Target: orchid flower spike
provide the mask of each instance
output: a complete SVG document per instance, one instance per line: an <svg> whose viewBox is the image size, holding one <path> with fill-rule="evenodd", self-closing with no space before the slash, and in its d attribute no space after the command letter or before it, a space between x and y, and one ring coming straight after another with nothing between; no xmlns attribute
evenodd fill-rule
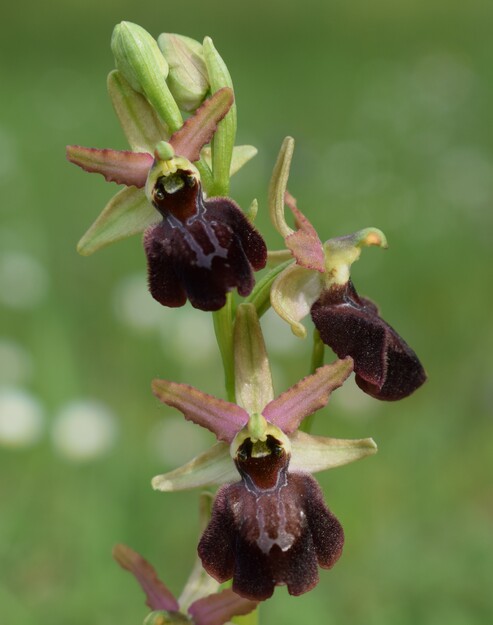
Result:
<svg viewBox="0 0 493 625"><path fill-rule="evenodd" d="M350 235L331 239L323 243L312 225L296 206L296 201L286 190L294 140L287 138L282 147L271 184L271 218L295 259L274 281L271 291L271 305L281 318L289 323L294 334L300 337L306 337L306 330L300 321L309 314L324 343L332 348L339 358L352 357L358 386L366 393L379 400L397 400L407 397L425 382L426 374L416 354L388 323L380 317L377 307L369 300L358 295L350 279L350 267L359 257L363 247L374 245L387 249L386 236L377 228L367 228ZM285 221L284 210L285 203L291 209L297 225L297 230L291 229Z"/></svg>
<svg viewBox="0 0 493 625"><path fill-rule="evenodd" d="M286 584L290 593L296 595L306 592L318 583L318 567L331 568L341 554L344 537L342 528L336 518L325 506L320 488L310 473L343 465L375 453L376 445L372 439L342 440L309 435L297 430L303 419L326 405L332 391L340 386L352 371L352 359L348 358L322 367L275 399L263 341L255 309L250 303L238 307L235 332L237 396L240 406L204 393L193 387L164 380L153 380L153 391L162 402L181 411L187 419L213 432L218 439L218 443L182 467L153 479L154 489L169 491L227 483L217 493L210 523L203 535L198 548L204 569L221 583L233 577L233 590L242 596L255 600L264 600L271 596L276 585Z"/></svg>

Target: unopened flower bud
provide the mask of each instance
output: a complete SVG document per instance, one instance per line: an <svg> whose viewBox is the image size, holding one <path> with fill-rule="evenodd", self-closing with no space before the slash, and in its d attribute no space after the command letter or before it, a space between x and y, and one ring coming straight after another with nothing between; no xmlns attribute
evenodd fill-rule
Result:
<svg viewBox="0 0 493 625"><path fill-rule="evenodd" d="M162 119L169 127L172 132L181 127L182 119L177 105L166 83L169 67L154 38L143 28L130 22L122 22L114 28L111 43L111 47L114 55L117 68L122 74L134 90L144 95Z"/></svg>
<svg viewBox="0 0 493 625"><path fill-rule="evenodd" d="M186 111L195 111L204 99L209 89L208 75L204 59L202 45L198 42L188 37L169 33L163 33L158 38L158 44L169 66L168 85L180 109Z"/></svg>

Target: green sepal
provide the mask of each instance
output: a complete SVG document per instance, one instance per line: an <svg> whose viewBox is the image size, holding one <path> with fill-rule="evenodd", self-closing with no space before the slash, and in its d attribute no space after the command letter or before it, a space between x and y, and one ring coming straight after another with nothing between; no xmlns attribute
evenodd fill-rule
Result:
<svg viewBox="0 0 493 625"><path fill-rule="evenodd" d="M270 293L271 304L278 315L290 324L293 333L300 338L306 338L306 328L300 323L303 318L309 314L312 305L320 296L323 285L323 276L317 272L306 269L295 264L291 264L280 273L272 285Z"/></svg>
<svg viewBox="0 0 493 625"><path fill-rule="evenodd" d="M241 145L237 146L234 146L230 168L229 175L231 177L235 174L247 163L253 158L255 157L258 152L257 148L251 145ZM208 165L212 167L212 156L210 147L205 147L202 151L202 156Z"/></svg>
<svg viewBox="0 0 493 625"><path fill-rule="evenodd" d="M307 472L312 473L341 466L377 453L377 446L372 438L360 439L338 439L315 436L297 430L291 437L291 451L290 472Z"/></svg>
<svg viewBox="0 0 493 625"><path fill-rule="evenodd" d="M255 306L249 303L239 304L237 309L234 332L235 378L236 402L251 415L255 413L260 414L264 408L273 398L273 387L271 373L263 336Z"/></svg>
<svg viewBox="0 0 493 625"><path fill-rule="evenodd" d="M149 226L157 223L161 220L161 216L148 202L144 190L133 187L127 187L116 194L109 202L93 224L80 240L77 246L77 250L82 256L87 256L112 243L143 231Z"/></svg>
<svg viewBox="0 0 493 625"><path fill-rule="evenodd" d="M234 359L233 334L234 304L233 296L230 291L226 296L226 303L224 307L217 311L212 313L215 334L222 360L224 372L225 386L227 397L230 402L235 402L235 382Z"/></svg>
<svg viewBox="0 0 493 625"><path fill-rule="evenodd" d="M154 477L151 482L153 489L167 492L185 490L237 481L239 479L239 475L231 459L229 445L219 442L184 465L168 473Z"/></svg>
<svg viewBox="0 0 493 625"><path fill-rule="evenodd" d="M114 70L109 73L107 80L107 87L114 109L122 127L123 131L132 150L139 152L143 150L152 154L155 144L170 137L170 134L165 124L162 123L155 111L150 105L144 96L133 89L128 82L118 70Z"/></svg>
<svg viewBox="0 0 493 625"><path fill-rule="evenodd" d="M271 220L275 228L283 238L293 234L294 230L288 225L285 219L285 204L284 199L287 188L287 184L289 177L290 167L294 149L294 139L288 136L284 139L272 174L269 189L269 208Z"/></svg>

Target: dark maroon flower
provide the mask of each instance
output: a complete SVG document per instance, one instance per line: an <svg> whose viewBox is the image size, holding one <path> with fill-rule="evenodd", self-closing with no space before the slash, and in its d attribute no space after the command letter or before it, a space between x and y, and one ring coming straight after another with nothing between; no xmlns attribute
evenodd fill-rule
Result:
<svg viewBox="0 0 493 625"><path fill-rule="evenodd" d="M276 585L287 585L290 595L300 595L312 589L318 582L318 567L331 568L341 555L344 541L343 529L337 519L326 507L319 485L309 474L288 473L289 456L279 441L269 434L265 445L253 444L249 438L239 447L235 463L242 478L241 482L223 486L217 493L211 520L200 541L198 551L204 567L220 583L233 577L233 591L249 599L264 600L272 596Z"/></svg>
<svg viewBox="0 0 493 625"><path fill-rule="evenodd" d="M153 204L162 216L161 222L148 228L144 236L144 245L148 262L149 284L152 296L163 305L173 307L182 306L188 298L193 306L202 310L214 311L224 307L227 292L236 287L240 295L245 296L251 292L254 284L253 271L265 267L267 252L265 244L261 236L231 199L224 197L205 199L197 173L194 169L178 169L170 174L158 177L151 193Z"/></svg>
<svg viewBox="0 0 493 625"><path fill-rule="evenodd" d="M286 193L285 200L295 217L299 230L294 231L285 226L285 241L297 262L285 268L272 285L271 298L272 306L280 316L288 322L296 335L304 338L307 329L299 322L310 313L323 343L331 347L340 358L351 357L354 361L354 369L358 386L366 393L379 400L398 400L407 397L425 382L426 374L416 354L398 334L379 315L377 307L369 300L358 296L350 280L350 267L359 257L363 246L375 245L386 248L387 244L384 234L379 229L367 228L351 235L330 239L323 244L312 225L296 206L294 198Z"/></svg>
<svg viewBox="0 0 493 625"><path fill-rule="evenodd" d="M415 353L399 335L379 316L377 307L368 299L359 297L350 279L345 285L336 285L324 291L311 308L311 317L320 334L322 341L331 347L340 358L351 356L354 361L355 380L359 387L368 394L380 400L399 400L409 395L422 385L426 379L426 375L420 362Z"/></svg>
<svg viewBox="0 0 493 625"><path fill-rule="evenodd" d="M263 239L234 202L227 197L205 198L201 189L211 188L211 171L202 160L202 149L213 137L219 122L228 112L234 99L231 89L225 87L215 92L169 139L169 143L160 141L143 153L140 144L148 146L148 138L139 136L139 149L132 151L103 150L69 145L66 152L69 160L87 171L101 173L107 180L127 185L110 202L79 243L80 254L89 254L117 240L145 230L144 244L148 262L149 283L152 295L163 305L174 307L181 306L189 299L194 307L204 310L217 310L224 306L227 293L235 287L243 297L250 293L254 284L253 271L265 267L267 252ZM125 108L123 119L132 120L139 115L143 123L155 118L145 102L135 94L129 96L131 113ZM240 156L237 167L249 159L238 146ZM131 124L129 137L135 142L135 127ZM148 131L152 137L157 133ZM201 180L199 168L204 175Z"/></svg>

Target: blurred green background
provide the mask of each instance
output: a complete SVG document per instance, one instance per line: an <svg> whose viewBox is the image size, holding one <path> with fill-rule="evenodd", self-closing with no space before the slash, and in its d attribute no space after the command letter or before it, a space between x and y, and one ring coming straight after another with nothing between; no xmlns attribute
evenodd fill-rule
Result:
<svg viewBox="0 0 493 625"><path fill-rule="evenodd" d="M239 115L239 142L257 145L260 155L233 180L232 195L244 208L257 196L261 205L258 223L272 248L282 245L266 215L266 190L281 139L289 133L298 140L289 187L324 239L373 225L387 234L390 250L367 249L352 273L358 291L378 302L384 316L416 350L428 370L429 382L416 395L398 404L382 404L365 396L351 383L338 392L316 421L316 432L339 437L374 436L381 449L376 457L320 475L328 504L344 525L347 537L344 556L332 571L322 571L319 587L301 598L290 598L282 587L261 610L261 623L333 623L353 625L464 625L493 623L492 354L493 75L492 2L423 0L224 2L53 1L10 5L2 10L0 132L0 622L15 625L97 625L141 623L146 611L139 587L111 559L112 544L123 541L150 558L174 593L179 593L193 561L198 527L196 494L157 494L150 487L150 478L183 462L212 441L209 436L154 400L149 383L155 375L189 383L221 396L222 375L209 316L187 307L178 311L162 309L146 296L144 255L137 237L86 258L77 257L75 243L117 188L66 163L64 153L66 143L124 149L124 140L106 93L105 77L114 66L109 45L113 25L124 19L139 23L156 36L163 31L212 37L234 77ZM271 315L264 323L278 393L307 373L310 348Z"/></svg>

